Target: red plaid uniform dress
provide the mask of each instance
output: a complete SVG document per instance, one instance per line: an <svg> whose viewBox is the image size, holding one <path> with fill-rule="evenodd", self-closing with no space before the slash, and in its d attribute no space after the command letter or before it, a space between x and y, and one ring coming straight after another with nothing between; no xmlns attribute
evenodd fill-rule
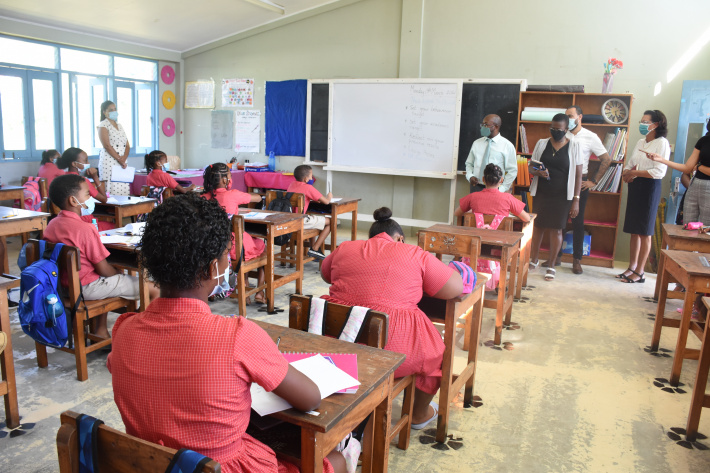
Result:
<svg viewBox="0 0 710 473"><path fill-rule="evenodd" d="M148 174L146 182L148 186L160 187L164 187L169 188L174 190L178 185L177 181L170 175L165 172L161 169L154 169Z"/></svg>
<svg viewBox="0 0 710 473"><path fill-rule="evenodd" d="M385 232L365 241L345 241L322 262L322 275L332 282L329 295L322 298L341 304L362 306L387 313L389 317L388 341L385 350L406 354L406 360L395 372L396 378L417 373L416 388L433 395L439 389L443 356L445 346L439 333L428 318L417 306L424 292L433 296L444 286L454 271L431 254L416 246L395 242Z"/></svg>
<svg viewBox="0 0 710 473"><path fill-rule="evenodd" d="M270 391L277 387L286 375L288 364L264 330L244 318L228 318L212 314L208 305L196 299L172 299L158 298L142 313L128 313L120 316L113 328L113 347L107 363L113 381L114 397L128 434L173 448L189 448L218 461L224 473L241 472L295 473L300 471L295 465L278 461L272 450L245 433L249 421L251 401L249 389L253 381ZM332 467L326 459L323 471L333 473Z"/></svg>
<svg viewBox="0 0 710 473"><path fill-rule="evenodd" d="M510 213L516 215L525 209L525 204L507 192L501 192L496 188L487 188L479 192L472 193L460 199L460 207L463 212L471 211L475 213L482 213L488 215L502 215L506 216Z"/></svg>
<svg viewBox="0 0 710 473"><path fill-rule="evenodd" d="M233 215L238 214L239 210L238 206L250 203L251 199L250 194L235 189L229 190L222 188L215 190L214 194L210 193L202 194L207 199L215 198L228 214ZM261 255L265 249L265 241L251 236L251 235L243 231L243 240L245 260L248 261ZM236 261L236 250L233 245L230 254L231 259Z"/></svg>

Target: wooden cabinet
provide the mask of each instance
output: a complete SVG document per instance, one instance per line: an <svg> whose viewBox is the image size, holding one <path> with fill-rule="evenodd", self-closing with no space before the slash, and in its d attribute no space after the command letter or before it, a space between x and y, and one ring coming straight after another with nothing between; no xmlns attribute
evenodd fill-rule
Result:
<svg viewBox="0 0 710 473"><path fill-rule="evenodd" d="M602 108L605 102L612 98L621 99L628 108L627 118L631 116L632 94L608 94L545 92L521 92L518 116L518 127L517 154L529 159L537 141L550 136L550 121L533 121L520 119L522 112L527 107L559 108L566 109L574 105L580 106L585 116L582 126L598 135L603 143L607 132L614 132L617 128L627 130L626 139L622 145L623 157L627 156L629 119L620 124L595 124L587 122L586 115L602 115ZM621 196L625 185L622 181L618 192L604 192L590 191L585 213L585 229L591 236L591 254L582 258L582 265L613 267L616 248L617 227L620 223L619 218ZM588 176L595 177L601 163L593 154L589 161ZM520 125L524 125L530 153L522 153L523 146ZM516 185L514 193L519 194L527 191L527 186ZM572 255L564 253L562 261L572 263ZM541 262L549 257L548 252L543 249L540 255ZM623 161L612 161L611 166L623 166ZM567 228L568 232L572 229L570 220ZM535 202L533 197L533 211ZM548 242L543 241L543 246Z"/></svg>

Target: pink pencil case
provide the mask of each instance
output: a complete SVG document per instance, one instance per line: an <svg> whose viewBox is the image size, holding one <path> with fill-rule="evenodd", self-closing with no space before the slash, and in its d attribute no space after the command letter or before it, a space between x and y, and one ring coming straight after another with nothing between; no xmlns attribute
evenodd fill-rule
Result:
<svg viewBox="0 0 710 473"><path fill-rule="evenodd" d="M690 222L686 224L685 223L684 229L689 230L699 230L703 227L703 223L701 222Z"/></svg>

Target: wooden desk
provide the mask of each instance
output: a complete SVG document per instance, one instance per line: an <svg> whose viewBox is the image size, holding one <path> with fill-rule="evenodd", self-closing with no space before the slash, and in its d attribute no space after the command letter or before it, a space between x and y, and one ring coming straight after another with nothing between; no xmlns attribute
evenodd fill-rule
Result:
<svg viewBox="0 0 710 473"><path fill-rule="evenodd" d="M0 394L4 399L6 418L6 424L9 429L13 429L20 426L20 422L13 355L11 332L7 294L8 289L19 286L19 281L15 279L11 279L0 277L0 331L4 332L7 336L7 345L0 357L0 369L2 372L2 382L0 382Z"/></svg>
<svg viewBox="0 0 710 473"><path fill-rule="evenodd" d="M426 229L425 231L438 233L443 237L461 235L471 235L480 237L482 246L480 258L500 261L500 277L498 285L498 295L496 300L484 300L484 308L496 308L496 323L494 341L494 345L500 345L503 325L509 325L511 317L515 284L520 246L524 234L519 232L513 232L438 224ZM501 256L494 256L490 254L491 248L500 248ZM508 283L508 270L510 266L510 280Z"/></svg>
<svg viewBox="0 0 710 473"><path fill-rule="evenodd" d="M479 275L476 286L471 293L449 300L436 299L425 295L419 303L419 307L434 323L443 323L445 327L444 334L445 350L442 365L442 374L439 398L439 416L437 420L437 427L436 440L442 443L446 441L448 420L451 403L465 385L464 394L464 407L471 407L473 403L473 389L474 385L482 317L484 288L487 278L483 275ZM468 313L471 318L470 324L466 324L467 330L465 337L468 342L468 358L467 365L460 374L454 374L453 370L455 349L457 321L461 315Z"/></svg>
<svg viewBox="0 0 710 473"><path fill-rule="evenodd" d="M315 416L292 409L272 414L276 418L299 426L301 430L301 472L322 472L323 459L346 435L357 427L368 415L373 414L372 428L367 430L363 448L363 472L387 472L389 448L388 434L391 420L391 407L389 403L389 394L394 381L394 372L407 358L402 354L355 344L254 320L260 326L275 340L280 337L280 349L284 351L301 351L331 353L356 353L358 360L358 377L361 384L355 394L334 394L323 400L317 410L321 415Z"/></svg>
<svg viewBox="0 0 710 473"><path fill-rule="evenodd" d="M682 225L666 224L662 224L662 243L661 248L665 249L687 251L694 251L710 253L710 234L701 234L696 230L683 230ZM663 273L665 262L665 258L661 255L658 259L658 269L654 295L654 299L659 300L661 285L661 276ZM668 291L666 298L677 299L684 299L684 294L680 291Z"/></svg>
<svg viewBox="0 0 710 473"><path fill-rule="evenodd" d="M103 244L108 249L111 254L107 259L110 264L120 271L127 270L131 273L136 274L139 279L139 286L140 304L138 308L139 312L145 311L150 302L150 293L147 279L145 276L145 272L139 264L139 260L138 256L140 252L138 246L116 243ZM112 233L112 231L104 232L105 233Z"/></svg>
<svg viewBox="0 0 710 473"><path fill-rule="evenodd" d="M105 214L113 216L116 227L123 227L123 218L135 216L151 212L157 203L157 200L144 197L128 197L126 201L122 201L119 203L101 203L97 202L95 205L95 213L98 215Z"/></svg>
<svg viewBox="0 0 710 473"><path fill-rule="evenodd" d="M267 312L274 313L274 297L275 289L292 281L296 283L296 293L302 294L303 270L303 219L306 217L302 214L278 212L263 210L251 210L251 211L269 215L263 219L248 218L247 213L243 214L245 222L245 231L253 236L266 239L266 246L267 262L265 268L265 276L267 300ZM277 275L274 271L274 239L278 236L292 233L296 240L296 266L294 271L286 275Z"/></svg>
<svg viewBox="0 0 710 473"><path fill-rule="evenodd" d="M19 200L19 206L16 208L23 208L24 196L24 187L20 186L2 186L0 189L0 201L9 200Z"/></svg>
<svg viewBox="0 0 710 473"><path fill-rule="evenodd" d="M324 245L324 248L329 249L331 253L338 247L337 236L338 231L337 226L337 216L343 214L348 213L352 213L351 240L353 241L357 239L357 225L358 203L361 199L357 198L341 198L340 201L329 204L331 210L330 214L326 214L314 212L308 212L316 215L329 216L331 220L331 226L330 243Z"/></svg>
<svg viewBox="0 0 710 473"><path fill-rule="evenodd" d="M527 279L529 271L529 266L531 251L533 231L534 231L534 224L537 214L533 213L529 214L532 219L528 222L524 222L517 217L513 217L513 231L524 233L520 244L521 250L518 267L515 289L515 299L520 300L523 286L527 286Z"/></svg>
<svg viewBox="0 0 710 473"><path fill-rule="evenodd" d="M710 328L709 330L710 323L706 323L704 333L701 339L701 347L699 356L695 382L691 397L691 404L686 429L686 439L689 441L695 441L697 436L700 418L703 407L710 408L710 394L705 393L710 367ZM710 297L703 297L703 302L706 308L710 309Z"/></svg>
<svg viewBox="0 0 710 473"><path fill-rule="evenodd" d="M2 274L9 274L9 261L7 251L7 247L6 236L19 234L37 230L42 232L46 227L49 213L31 211L6 207L0 207L0 262L2 265Z"/></svg>
<svg viewBox="0 0 710 473"><path fill-rule="evenodd" d="M671 373L669 380L672 386L677 387L684 359L698 359L700 350L692 349L686 349L688 331L692 330L702 341L703 337L703 328L700 323L691 320L693 306L697 293L710 293L710 267L703 266L698 257L703 256L710 259L710 254L706 253L702 254L676 250L662 250L665 261L663 274L661 276L661 287L651 344L651 351L658 351L662 327L672 327L679 328L676 349L674 355ZM668 289L668 282L672 277L686 288L682 315L680 320L665 317L665 309Z"/></svg>

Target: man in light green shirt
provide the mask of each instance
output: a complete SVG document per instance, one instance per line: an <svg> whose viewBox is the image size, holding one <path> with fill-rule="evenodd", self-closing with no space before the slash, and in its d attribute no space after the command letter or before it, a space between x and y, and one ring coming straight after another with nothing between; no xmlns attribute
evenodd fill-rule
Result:
<svg viewBox="0 0 710 473"><path fill-rule="evenodd" d="M499 188L500 192L511 192L513 183L517 176L517 165L515 148L513 144L500 134L501 120L498 115L492 114L485 116L481 125L481 133L482 137L474 141L465 164L466 170L466 177L470 183L470 191L475 192L485 189L483 181L483 175L486 165L492 163L497 165L506 173L503 182Z"/></svg>

